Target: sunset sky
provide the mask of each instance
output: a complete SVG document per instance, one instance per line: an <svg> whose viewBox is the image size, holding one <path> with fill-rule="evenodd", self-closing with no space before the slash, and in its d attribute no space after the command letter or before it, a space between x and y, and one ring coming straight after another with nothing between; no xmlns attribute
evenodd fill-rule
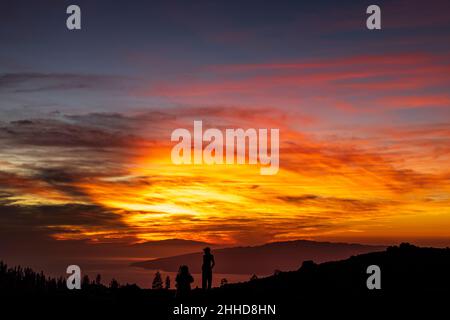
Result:
<svg viewBox="0 0 450 320"><path fill-rule="evenodd" d="M404 241L450 247L450 6L448 1L376 1L382 11L382 30L367 31L365 10L373 1L250 1L2 1L0 5L0 240L13 248L23 242L82 240L86 243L118 242L131 243L177 238L229 245L243 245L295 239L323 240L389 244ZM193 130L193 120L201 120L208 128L280 128L280 171L274 176L262 176L257 165L174 165L171 161L171 132L178 127ZM67 31L65 7L76 2L82 10L82 31Z"/></svg>

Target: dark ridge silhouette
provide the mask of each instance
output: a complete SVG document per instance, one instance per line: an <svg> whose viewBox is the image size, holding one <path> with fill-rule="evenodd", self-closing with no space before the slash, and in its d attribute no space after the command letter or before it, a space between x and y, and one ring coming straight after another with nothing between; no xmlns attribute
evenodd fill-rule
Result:
<svg viewBox="0 0 450 320"><path fill-rule="evenodd" d="M280 272L275 275L246 282L227 285L228 293L250 294L255 297L260 296L287 297L296 297L311 296L315 294L323 296L336 294L359 295L364 295L368 296L378 291L391 294L403 293L424 295L430 293L450 293L450 248L420 248L407 243L403 243L399 246L392 246L381 252L375 252L353 256L345 260L317 264L312 261L305 261L297 271ZM366 281L369 276L366 271L369 265L376 265L380 267L382 276L382 290L367 290Z"/></svg>
<svg viewBox="0 0 450 320"><path fill-rule="evenodd" d="M251 274L268 275L273 273L275 269L286 271L296 269L303 261L312 259L318 263L328 261L338 260L347 258L353 255L370 252L384 250L386 246L376 246L356 244L341 243L319 242L303 240L295 240L297 241L278 242L270 243L259 246L238 247L219 249L215 249L214 254L217 264L214 272L225 274ZM196 273L202 273L202 252L187 254L133 263L132 266L155 270L162 270L172 272L176 272L179 266L184 264L189 265L191 272Z"/></svg>
<svg viewBox="0 0 450 320"><path fill-rule="evenodd" d="M108 287L86 279L87 285L81 290L69 290L50 284L54 282L41 274L17 268L7 268L5 264L0 264L0 297L5 307L13 307L16 313L22 311L16 305L39 306L36 310L51 310L56 313L60 309L78 311L74 306L82 306L79 312L89 308L105 316L110 314L116 316L123 311L125 316L148 314L155 319L175 319L171 313L174 307L182 303L197 306L208 306L216 309L218 304L265 304L276 305L277 313L274 317L253 317L260 319L298 319L314 315L315 317L326 316L363 319L370 318L388 318L394 316L404 319L412 315L417 317L425 310L424 319L438 319L433 314L441 310L448 311L447 307L450 296L450 249L421 248L408 244L401 244L380 252L375 252L357 255L344 260L317 264L310 260L305 261L293 271L283 272L264 278L252 277L251 281L234 284L223 283L221 287L206 291L198 289L183 291L184 297L176 296L175 290L161 290L141 289L135 285L116 285ZM378 265L381 269L381 290L369 290L365 282L369 276L366 272L369 265ZM204 319L243 319L238 316L219 317L212 313ZM30 291L25 288L36 288ZM195 319L188 317L179 319Z"/></svg>
<svg viewBox="0 0 450 320"><path fill-rule="evenodd" d="M383 318L388 314L399 313L404 319L406 314L412 314L417 317L416 312L425 312L425 319L436 319L430 315L439 310L446 310L450 296L450 248L420 248L403 242L400 246L393 246L382 252L375 252L353 256L346 260L317 264L312 261L305 261L297 271L281 272L275 275L242 283L227 285L208 297L208 303L236 303L244 301L275 304L282 306L283 319L291 319L293 315L314 314L356 316L361 319L370 318ZM368 276L367 267L371 265L378 265L381 270L381 290L369 290L366 283Z"/></svg>

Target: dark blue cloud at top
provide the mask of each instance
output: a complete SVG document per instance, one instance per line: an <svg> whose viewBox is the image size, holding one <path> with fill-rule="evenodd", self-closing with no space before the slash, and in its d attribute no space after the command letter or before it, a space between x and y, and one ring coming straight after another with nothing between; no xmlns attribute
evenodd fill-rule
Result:
<svg viewBox="0 0 450 320"><path fill-rule="evenodd" d="M366 9L371 1L198 1L27 1L3 1L0 7L0 40L2 44L2 56L15 59L18 65L24 69L44 72L137 73L141 72L163 74L174 72L170 66L175 63L176 71L187 70L192 65L245 62L250 62L317 55L324 56L341 55L360 51L372 52L374 43L378 44L377 51L397 50L402 46L408 46L409 39L423 37L427 34L448 34L450 24L444 13L448 11L450 4L445 1L377 1L382 9L383 32L368 33L365 27ZM82 31L67 31L65 23L66 17L65 8L70 4L78 4L82 11ZM146 58L148 68L143 67L143 63L133 64L143 54Z"/></svg>

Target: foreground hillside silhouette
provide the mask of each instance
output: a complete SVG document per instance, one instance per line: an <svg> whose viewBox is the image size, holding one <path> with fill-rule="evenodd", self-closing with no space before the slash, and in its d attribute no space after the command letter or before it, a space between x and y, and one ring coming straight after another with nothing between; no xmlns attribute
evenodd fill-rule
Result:
<svg viewBox="0 0 450 320"><path fill-rule="evenodd" d="M39 305L41 310L57 310L77 306L77 310L85 308L95 309L102 313L111 312L115 314L121 311L128 313L145 312L154 316L158 319L175 319L170 314L172 307L181 303L193 305L242 304L277 304L277 316L269 319L293 319L294 315L318 314L335 315L339 314L354 317L366 318L367 313L373 314L409 313L420 307L430 312L447 305L450 297L450 249L421 248L406 244L390 247L384 251L358 255L345 260L318 264L306 262L297 270L289 272L281 272L269 277L236 284L227 284L220 288L215 288L208 292L193 290L182 300L176 300L174 290L145 290L133 285L107 287L95 282L90 283L81 290L69 291L58 285L58 280L53 287L44 285L37 287L20 285L25 279L16 279L3 268L0 277L1 299L9 306L16 304ZM377 264L381 269L381 290L367 290L366 281L369 275L365 273L368 265ZM229 319L238 319L235 315ZM215 318L210 314L208 319Z"/></svg>

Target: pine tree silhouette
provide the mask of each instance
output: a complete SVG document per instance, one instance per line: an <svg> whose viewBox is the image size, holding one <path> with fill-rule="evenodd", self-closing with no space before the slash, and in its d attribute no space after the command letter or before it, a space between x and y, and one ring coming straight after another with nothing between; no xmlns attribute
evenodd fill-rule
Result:
<svg viewBox="0 0 450 320"><path fill-rule="evenodd" d="M115 290L119 288L119 284L117 280L113 278L111 281L109 286L111 290Z"/></svg>
<svg viewBox="0 0 450 320"><path fill-rule="evenodd" d="M81 288L84 289L89 289L90 285L91 285L89 276L87 275L85 275L82 280Z"/></svg>
<svg viewBox="0 0 450 320"><path fill-rule="evenodd" d="M168 275L165 280L165 289L168 289L166 290L170 289L171 283L170 277Z"/></svg>
<svg viewBox="0 0 450 320"><path fill-rule="evenodd" d="M152 289L158 290L163 288L163 283L161 275L159 271L157 271L153 280L152 285Z"/></svg>
<svg viewBox="0 0 450 320"><path fill-rule="evenodd" d="M95 283L97 286L101 285L101 275L99 274L98 273L95 279Z"/></svg>
<svg viewBox="0 0 450 320"><path fill-rule="evenodd" d="M250 277L250 281L254 281L258 279L258 277L254 274Z"/></svg>

